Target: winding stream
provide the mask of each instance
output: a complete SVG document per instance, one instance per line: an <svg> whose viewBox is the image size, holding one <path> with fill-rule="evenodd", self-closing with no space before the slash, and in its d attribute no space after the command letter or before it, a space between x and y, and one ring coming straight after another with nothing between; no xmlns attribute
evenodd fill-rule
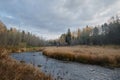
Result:
<svg viewBox="0 0 120 80"><path fill-rule="evenodd" d="M15 53L11 55L11 56L16 59L21 61L21 60L34 65L40 67L40 68L44 73L49 74L55 79L60 80L120 80L120 68L110 69L94 65L83 64L74 62L69 62L61 61L46 57L47 56L42 55L42 52L25 52L21 54Z"/></svg>

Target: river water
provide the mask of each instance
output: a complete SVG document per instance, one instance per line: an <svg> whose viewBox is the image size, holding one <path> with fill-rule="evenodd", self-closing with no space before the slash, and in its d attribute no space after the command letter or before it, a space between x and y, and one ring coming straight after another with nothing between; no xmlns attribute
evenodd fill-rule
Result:
<svg viewBox="0 0 120 80"><path fill-rule="evenodd" d="M42 52L22 52L24 53L19 54L21 53L15 53L11 55L11 56L17 60L22 61L20 60L27 62L25 63L33 64L35 66L39 66L42 71L43 72L49 75L49 74L56 80L120 80L120 68L111 69L98 66L94 65L83 64L74 62L69 62L56 60L51 58L45 57L47 56L42 55Z"/></svg>

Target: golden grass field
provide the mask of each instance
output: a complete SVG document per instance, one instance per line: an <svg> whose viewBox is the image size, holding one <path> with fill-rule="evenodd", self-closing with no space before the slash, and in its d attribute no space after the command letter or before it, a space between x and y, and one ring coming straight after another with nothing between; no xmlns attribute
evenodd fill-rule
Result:
<svg viewBox="0 0 120 80"><path fill-rule="evenodd" d="M27 51L40 51L42 50L44 55L48 56L49 57L61 60L72 61L74 61L82 63L92 64L104 66L111 67L120 67L120 47L118 46L73 46L67 47L69 46L63 47L57 47L53 46L55 47L51 47L33 48L27 48L26 52ZM46 75L40 71L37 67L33 67L35 66L29 64L25 64L24 62L17 61L11 58L8 53L11 52L9 53L16 51L14 52L19 52L18 49L14 49L16 50L11 49L5 50L7 49L0 48L0 80L52 80L52 78L48 75ZM26 51L21 49L21 51ZM14 50L12 51L10 50Z"/></svg>
<svg viewBox="0 0 120 80"><path fill-rule="evenodd" d="M0 49L0 80L52 80L52 78L48 75L46 75L39 70L39 68L35 67L34 68L32 64L28 64L22 63L11 58L8 54L7 50L3 49Z"/></svg>
<svg viewBox="0 0 120 80"><path fill-rule="evenodd" d="M50 57L61 60L74 61L83 63L94 64L103 66L114 67L120 67L120 47L118 46L71 46L69 47L47 47L43 50L43 54L49 57Z"/></svg>

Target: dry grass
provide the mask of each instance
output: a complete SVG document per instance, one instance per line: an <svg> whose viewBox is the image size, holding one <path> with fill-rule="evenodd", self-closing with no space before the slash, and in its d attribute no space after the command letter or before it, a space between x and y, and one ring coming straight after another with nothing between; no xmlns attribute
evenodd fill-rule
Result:
<svg viewBox="0 0 120 80"><path fill-rule="evenodd" d="M0 49L0 80L52 80L50 76L48 76L41 72L40 71L37 67L33 67L32 65L28 65L24 63L20 63L20 62L13 59L6 54L8 52L4 49Z"/></svg>
<svg viewBox="0 0 120 80"><path fill-rule="evenodd" d="M120 67L120 47L110 46L106 47L108 46L101 46L103 47L97 46L73 46L71 47L46 47L44 51L43 52L44 55L54 58L58 59L63 60L75 61L84 63L95 64L105 66L116 67Z"/></svg>
<svg viewBox="0 0 120 80"><path fill-rule="evenodd" d="M15 46L17 47L13 46L15 47L8 46L6 47L0 47L0 49L5 49L10 53L14 53L19 52L17 53L21 52L25 52L36 51L41 51L45 48L43 47L26 47L22 48Z"/></svg>

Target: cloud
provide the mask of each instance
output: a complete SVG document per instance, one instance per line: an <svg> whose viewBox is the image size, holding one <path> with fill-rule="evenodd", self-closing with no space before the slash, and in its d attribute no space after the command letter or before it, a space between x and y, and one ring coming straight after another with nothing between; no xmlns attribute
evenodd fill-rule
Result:
<svg viewBox="0 0 120 80"><path fill-rule="evenodd" d="M120 1L118 0L0 0L0 18L9 28L11 24L12 25L25 30L30 31L33 33L38 35L41 36L41 35L46 38L49 37L49 39L51 38L55 38L59 35L65 32L69 28L74 29L81 28L87 25L95 25L100 24L104 22L112 16L118 13L120 9L119 7L120 3Z"/></svg>

